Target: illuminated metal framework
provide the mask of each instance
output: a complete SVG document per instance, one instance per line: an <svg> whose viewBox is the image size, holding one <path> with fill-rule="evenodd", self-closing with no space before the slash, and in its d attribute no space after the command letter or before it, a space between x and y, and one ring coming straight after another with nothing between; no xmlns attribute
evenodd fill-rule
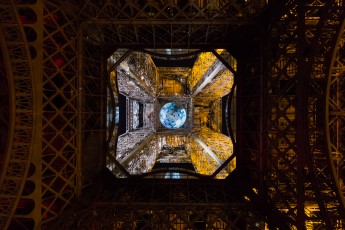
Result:
<svg viewBox="0 0 345 230"><path fill-rule="evenodd" d="M339 171L343 167L339 160L339 154L333 154L330 149L335 149L329 140L329 134L340 137L340 132L327 133L327 126L335 119L327 120L325 107L327 99L326 87L329 75L330 62L337 39L337 35L341 30L344 17L344 6L342 1L314 1L304 4L298 4L293 1L288 1L285 6L278 23L272 25L269 38L264 36L267 32L263 27L258 32L262 37L261 42L256 44L257 49L245 68L250 71L243 73L251 77L238 83L238 103L244 105L241 109L240 116L245 118L238 128L237 137L240 151L252 153L247 159L242 158L242 161L247 163L247 170L251 169L251 177L260 189L259 196L265 196L268 203L274 204L285 220L289 228L308 229L322 228L339 229L344 228L344 198L340 191L342 187ZM331 91L333 95L340 92Z"/></svg>
<svg viewBox="0 0 345 230"><path fill-rule="evenodd" d="M1 116L1 124L8 123L1 130L1 138L7 136L5 150L1 148L0 215L0 228L29 229L49 228L53 223L61 229L144 228L149 226L153 229L172 228L264 229L268 227L286 229L345 229L344 194L344 75L344 0L280 1L180 1L135 1L70 1L0 0L1 80L8 79L8 105L9 117ZM237 169L234 176L223 181L193 180L195 181L171 180L159 181L155 180L121 181L101 173L107 159L100 157L107 151L105 142L112 142L118 127L106 128L107 87L106 80L106 58L120 47L160 49L184 48L191 50L201 48L229 48L238 61L236 85L237 109L236 139ZM122 56L126 56L127 49L121 49ZM101 184L91 185L98 179ZM261 18L254 17L264 11ZM111 103L115 106L117 102L115 98ZM82 203L83 210L77 203Z"/></svg>
<svg viewBox="0 0 345 230"><path fill-rule="evenodd" d="M340 1L328 2L313 1L308 4L294 6L295 12L286 14L290 21L285 34L280 35L280 47L286 51L283 59L283 51L271 70L270 80L278 79L285 94L283 98L272 94L272 117L275 122L269 127L268 132L270 139L277 142L276 153L273 147L270 161L278 162L278 171L274 170L270 173L272 177L268 180L271 196L275 199L277 207L286 212L288 217L295 221L298 228L305 226L312 229L322 226L335 229L344 227L344 201L339 192L339 182L334 174L333 157L329 149L329 143L326 138L325 127L329 125L325 123L325 113L322 108L325 103L325 86L328 79L330 64L329 58L332 54L335 47L334 45L344 20L344 4ZM288 197L289 201L297 201L289 204L285 201L279 202L278 197ZM279 110L287 111L285 117L279 114ZM285 183L295 189L288 191ZM295 108L295 116L289 112ZM278 184L270 183L271 179L278 182ZM308 46L313 48L308 54ZM282 142L281 132L285 134ZM280 145L287 146L280 149ZM314 218L321 218L316 222ZM283 171L285 176L280 176ZM285 185L281 186L283 180ZM293 21L298 23L293 25Z"/></svg>
<svg viewBox="0 0 345 230"><path fill-rule="evenodd" d="M161 179L156 182L149 180L116 180L111 183L104 186L106 188L98 196L98 201L93 203L90 208L76 212L76 217L67 222L59 222L53 227L67 229L100 229L104 228L127 229L233 229L265 229L266 224L260 214L251 211L249 206L243 205L246 201L244 197L237 193L233 187L216 180L209 181L193 180L184 180L178 181Z"/></svg>
<svg viewBox="0 0 345 230"><path fill-rule="evenodd" d="M109 152L106 158L106 166L119 178L130 175L151 174L158 174L162 176L162 168L158 171L152 171L162 149L165 144L175 149L182 146L187 150L185 155L191 157L193 167L197 167L196 171L189 167L189 174L207 175L220 179L226 178L236 167L236 159L233 155L233 146L231 138L220 134L222 130L222 97L228 96L234 84L234 75L225 65L229 65L232 70L236 70L236 62L229 52L223 49L218 49L213 52L200 52L194 51L195 61L192 68L188 67L156 67L155 63L149 54L137 51L123 53L122 49L119 54L114 53L108 60L108 70L111 88L116 89L112 92L108 91L109 97L114 97L115 101L119 101L118 94L127 97L121 102L126 104L125 110L123 104L119 114L126 114L125 123L120 118L120 125L125 126L126 133L120 135L117 140L109 141ZM163 106L171 101L186 110L186 121L183 126L175 130L168 129L162 123L159 115ZM165 135L169 136L176 135L174 143L167 143L161 138ZM210 158L204 154L213 156L216 160L214 167L205 166L211 164L205 160ZM175 157L172 161L183 164L187 168L185 157ZM115 111L116 104L110 104L108 111ZM111 119L107 127L114 126L115 119ZM165 171L174 170L170 165ZM197 137L198 142L188 140ZM204 145L201 149L193 145ZM175 172L179 177L182 172ZM183 55L180 60L186 61ZM194 153L200 149L201 153ZM181 134L185 138L179 138ZM114 117L114 113L109 116ZM195 129L201 129L201 132Z"/></svg>

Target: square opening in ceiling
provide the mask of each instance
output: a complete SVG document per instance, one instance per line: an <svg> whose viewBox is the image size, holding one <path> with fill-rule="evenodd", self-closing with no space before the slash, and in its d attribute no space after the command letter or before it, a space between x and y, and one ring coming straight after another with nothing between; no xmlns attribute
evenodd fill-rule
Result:
<svg viewBox="0 0 345 230"><path fill-rule="evenodd" d="M193 54L179 55L177 59L170 50L163 61L161 53L156 55L152 51L144 52L119 50L109 57L108 62L109 80L111 92L108 90L108 98L115 97L117 102L119 98L125 98L125 102L114 106L119 108L119 122L111 135L116 136L110 144L106 163L109 170L117 177L121 178L125 177L138 176L150 178L154 177L174 179L208 177L224 179L236 168L236 158L232 147L235 141L229 133L222 133L224 123L234 118L224 119L223 113L229 113L224 109L232 106L224 105L224 101L232 101L223 99L234 94L230 93L234 88L234 74L226 67L236 61L226 50L219 49L211 52L193 52ZM114 116L114 108L108 108L108 118ZM189 66L180 64L185 59ZM158 58L162 59L157 67L156 63ZM126 130L119 135L118 130L122 129Z"/></svg>

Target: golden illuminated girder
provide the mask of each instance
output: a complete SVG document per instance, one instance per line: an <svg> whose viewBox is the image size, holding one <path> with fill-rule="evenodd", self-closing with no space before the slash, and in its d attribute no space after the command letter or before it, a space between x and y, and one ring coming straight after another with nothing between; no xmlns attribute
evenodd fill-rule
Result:
<svg viewBox="0 0 345 230"><path fill-rule="evenodd" d="M222 115L222 100L220 99L219 99L212 101L210 104L210 109L211 113L209 119L209 127L214 131L220 133L222 130L222 125L224 121L223 122Z"/></svg>
<svg viewBox="0 0 345 230"><path fill-rule="evenodd" d="M234 79L233 75L230 70L223 70L215 76L209 84L204 87L202 91L198 94L197 93L196 97L201 97L205 98L209 97L214 98L219 98L224 96L231 92L230 91L234 83Z"/></svg>
<svg viewBox="0 0 345 230"><path fill-rule="evenodd" d="M237 61L227 50L223 49L216 49L215 52L220 55L225 62L228 63L231 68L231 71L237 71Z"/></svg>
<svg viewBox="0 0 345 230"><path fill-rule="evenodd" d="M223 163L218 157L213 150L208 146L198 137L192 134L189 141L188 150L190 153L192 162L194 166L197 173L204 175L212 175ZM219 179L223 179L227 177L236 167L236 157L234 157L216 176L215 174L215 178Z"/></svg>
<svg viewBox="0 0 345 230"><path fill-rule="evenodd" d="M207 71L217 59L215 55L211 52L204 52L199 55L192 68L192 73L189 77L187 81L188 85L190 89L194 89L194 88Z"/></svg>
<svg viewBox="0 0 345 230"><path fill-rule="evenodd" d="M230 173L236 169L237 165L237 157L235 156L226 166L221 172L228 172Z"/></svg>
<svg viewBox="0 0 345 230"><path fill-rule="evenodd" d="M192 162L197 173L205 175L210 175L218 168L218 164L206 151L197 141L195 138L189 138L189 142L187 146L188 151L190 154Z"/></svg>
<svg viewBox="0 0 345 230"><path fill-rule="evenodd" d="M190 142L191 159L198 173L207 175L211 175L217 168L233 154L233 145L231 139L223 134L215 132L208 128L204 127L197 130L191 135ZM223 169L220 172L215 178L221 179L229 175L236 167L236 158L233 158L227 166Z"/></svg>
<svg viewBox="0 0 345 230"><path fill-rule="evenodd" d="M193 123L194 127L201 127L205 125L206 125L209 120L210 115L210 110L211 109L200 106L196 106L195 104L194 108L193 119Z"/></svg>
<svg viewBox="0 0 345 230"><path fill-rule="evenodd" d="M233 153L233 144L231 138L228 137L221 133L215 132L210 129L206 127L202 127L199 131L195 132L195 135L201 139L216 155L219 159L223 162L229 158Z"/></svg>
<svg viewBox="0 0 345 230"><path fill-rule="evenodd" d="M117 95L118 94L116 84L117 79L115 78L117 78L116 73L115 71L111 71L110 76L109 74L109 79L113 92L114 95Z"/></svg>

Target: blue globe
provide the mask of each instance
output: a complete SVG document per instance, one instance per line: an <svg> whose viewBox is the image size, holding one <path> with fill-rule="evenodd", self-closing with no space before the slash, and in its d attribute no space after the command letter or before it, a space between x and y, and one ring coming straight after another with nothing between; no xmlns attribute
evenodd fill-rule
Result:
<svg viewBox="0 0 345 230"><path fill-rule="evenodd" d="M164 127L171 129L175 129L179 128L184 125L184 124L186 120L186 110L182 107L176 107L174 102L169 102L162 107L159 114L160 120Z"/></svg>

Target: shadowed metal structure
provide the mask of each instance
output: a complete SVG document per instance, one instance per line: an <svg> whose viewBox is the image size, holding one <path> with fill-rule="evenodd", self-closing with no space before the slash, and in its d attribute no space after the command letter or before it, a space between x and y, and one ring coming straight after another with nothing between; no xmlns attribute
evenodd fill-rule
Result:
<svg viewBox="0 0 345 230"><path fill-rule="evenodd" d="M307 1L285 0L254 0L222 1L194 0L143 1L105 0L100 1L14 0L0 0L0 80L1 84L0 123L0 229L286 229L345 229L344 86L345 0L311 0ZM168 179L155 178L153 172L143 175L131 175L116 157L115 147L122 123L116 123L114 114L108 119L108 109L119 105L117 94L119 78L111 72L134 52L141 52L161 61L165 80L182 92L183 88L170 79L171 72L164 63L195 58L198 53L211 52L234 76L235 89L226 104L235 113L224 122L234 143L234 154L222 162L212 175L190 174L181 179L174 179L173 173ZM218 83L217 78L208 80L214 85L205 86L203 95L201 87L208 77L193 81L197 92L206 97ZM236 156L236 169L224 179L213 178ZM145 148L157 134L151 136L137 136L140 150L133 150L125 161ZM158 88L149 88L141 77L137 76L137 87L149 99ZM217 49L225 49L232 55L233 59L226 59ZM121 176L111 173L110 164L120 170ZM204 150L212 156L213 150L205 147L211 142L204 141ZM165 88L162 93L171 92Z"/></svg>

